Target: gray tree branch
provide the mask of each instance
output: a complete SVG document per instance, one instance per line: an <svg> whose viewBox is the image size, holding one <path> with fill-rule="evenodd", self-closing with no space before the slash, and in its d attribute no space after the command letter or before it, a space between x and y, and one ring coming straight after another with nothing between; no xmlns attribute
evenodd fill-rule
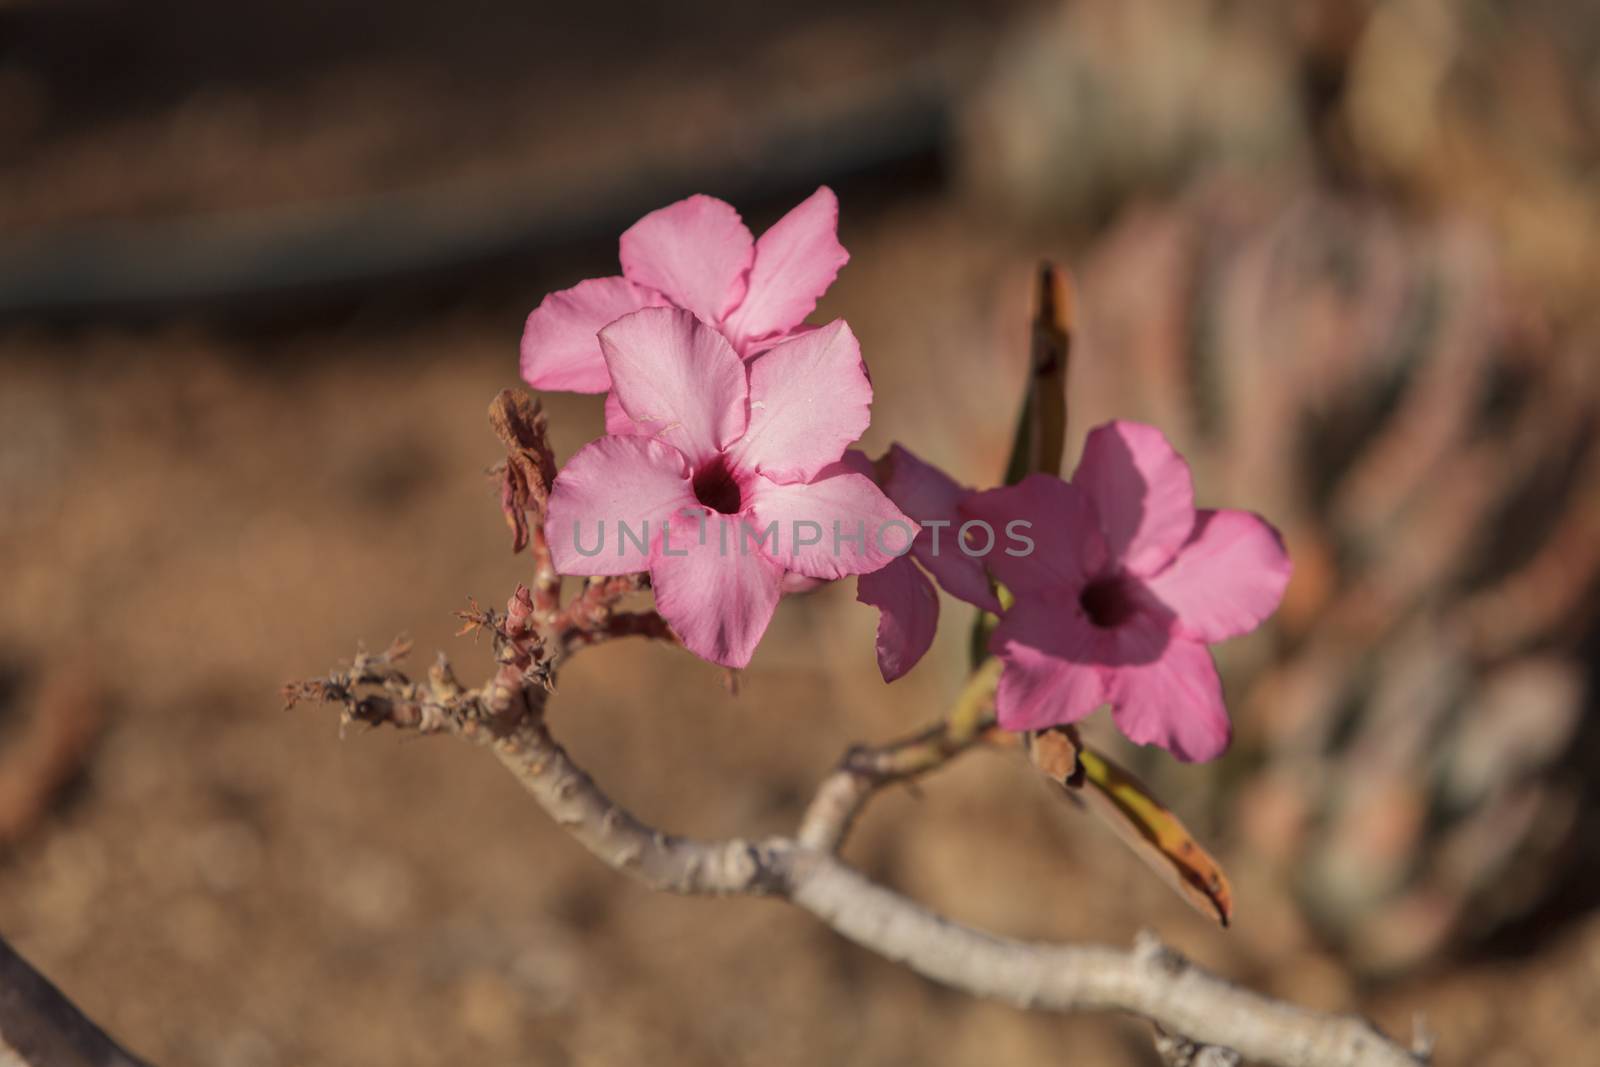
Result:
<svg viewBox="0 0 1600 1067"><path fill-rule="evenodd" d="M1232 1050L1247 1060L1288 1067L1419 1067L1427 1058L1392 1041L1362 1018L1310 1011L1254 993L1210 974L1146 935L1131 950L1032 943L1000 937L953 922L866 878L831 854L837 839L819 829L812 834L823 848L789 837L703 841L660 832L615 803L551 736L543 718L548 691L538 686L513 687L514 672L507 667L482 690L461 692L446 702L428 698L390 666L366 658L346 677L334 676L329 693L299 692L344 701L347 719L432 731L454 732L488 747L553 820L604 863L658 890L687 894L772 896L790 901L853 942L933 980L974 995L1002 1000L1024 1008L1055 1011L1119 1011L1141 1016L1196 1049ZM363 673L384 686L383 695L357 695ZM806 821L827 828L847 825L816 814L816 804ZM822 810L856 812L862 800L839 805L823 800Z"/></svg>
<svg viewBox="0 0 1600 1067"><path fill-rule="evenodd" d="M120 1047L0 937L0 1067L145 1067L143 1062Z"/></svg>

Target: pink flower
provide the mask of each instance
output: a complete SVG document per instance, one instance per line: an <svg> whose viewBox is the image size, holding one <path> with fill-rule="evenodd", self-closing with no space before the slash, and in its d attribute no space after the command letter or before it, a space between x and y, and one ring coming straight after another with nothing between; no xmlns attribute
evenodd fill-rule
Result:
<svg viewBox="0 0 1600 1067"><path fill-rule="evenodd" d="M872 393L856 339L842 320L780 343L758 358L743 363L725 337L685 310L653 307L625 316L601 331L600 344L616 400L634 432L608 435L582 448L558 475L548 505L547 530L556 567L563 574L606 575L650 571L658 610L692 652L727 667L747 665L776 608L786 573L827 580L883 567L914 535L914 527L871 481L840 463L847 446L867 428Z"/></svg>
<svg viewBox="0 0 1600 1067"><path fill-rule="evenodd" d="M962 522L957 505L973 493L896 443L874 468L862 452L850 451L844 459L851 468L877 479L892 502L920 525L910 554L894 559L887 566L858 578L857 600L880 609L876 648L879 670L887 683L906 674L928 650L936 633L940 603L930 573L949 594L988 611L998 612L1002 609L992 590L982 559L970 553L957 536Z"/></svg>
<svg viewBox="0 0 1600 1067"><path fill-rule="evenodd" d="M1234 510L1195 510L1190 468L1157 429L1136 423L1112 422L1092 430L1072 482L1033 474L1017 485L979 494L963 505L962 513L994 523L1029 520L1038 550L1024 554L992 553L988 568L1016 597L992 636L991 648L1005 664L996 701L1000 725L1017 732L1077 721L1107 703L1120 730L1136 743L1161 745L1185 762L1211 760L1226 750L1231 732L1215 667L1206 645L1248 632L1275 611L1288 581L1291 565L1276 530L1256 515Z"/></svg>
<svg viewBox="0 0 1600 1067"><path fill-rule="evenodd" d="M540 390L606 393L612 382L596 334L623 315L648 307L672 306L688 310L720 331L741 357L748 359L796 332L849 258L837 239L838 203L830 188L821 187L755 240L732 205L708 196L695 195L644 216L620 238L621 275L587 280L570 289L552 293L528 316L521 345L521 371L526 381Z"/></svg>

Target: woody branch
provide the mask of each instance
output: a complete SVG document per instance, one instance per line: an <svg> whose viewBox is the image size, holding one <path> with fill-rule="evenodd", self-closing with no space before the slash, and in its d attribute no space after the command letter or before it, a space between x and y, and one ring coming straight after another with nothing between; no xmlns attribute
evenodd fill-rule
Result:
<svg viewBox="0 0 1600 1067"><path fill-rule="evenodd" d="M499 622L495 632L502 668L478 690L462 690L441 659L424 683L414 683L396 667L403 645L378 656L359 656L348 670L288 689L289 699L323 699L343 704L345 721L461 736L488 748L555 822L605 864L658 890L687 894L771 896L811 913L842 936L941 984L1029 1009L1057 1011L1121 1011L1144 1017L1189 1047L1231 1050L1246 1059L1286 1067L1415 1067L1427 1057L1399 1046L1361 1018L1312 1012L1235 986L1197 967L1148 935L1131 950L1036 943L1005 938L956 923L867 878L832 855L851 822L879 786L935 769L977 743L989 721L982 699L969 696L951 719L905 742L880 749L855 748L820 789L796 837L702 840L661 832L615 803L551 736L544 714L554 667L543 649L572 646L569 638L532 644L517 636L522 623Z"/></svg>

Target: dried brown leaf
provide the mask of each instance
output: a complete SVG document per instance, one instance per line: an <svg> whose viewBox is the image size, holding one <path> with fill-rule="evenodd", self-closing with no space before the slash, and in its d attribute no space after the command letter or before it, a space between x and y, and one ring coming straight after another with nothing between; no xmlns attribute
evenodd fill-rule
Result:
<svg viewBox="0 0 1600 1067"><path fill-rule="evenodd" d="M513 536L513 552L519 552L528 545L530 534L529 514L536 522L541 521L557 466L547 440L547 419L537 399L528 393L508 389L500 392L489 407L490 424L508 452L505 462L494 469L500 478L501 507Z"/></svg>

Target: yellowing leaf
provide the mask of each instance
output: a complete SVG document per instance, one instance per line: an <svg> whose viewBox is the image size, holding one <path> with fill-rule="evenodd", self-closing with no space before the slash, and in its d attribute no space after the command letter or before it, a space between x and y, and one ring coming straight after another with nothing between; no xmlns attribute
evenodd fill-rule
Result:
<svg viewBox="0 0 1600 1067"><path fill-rule="evenodd" d="M1072 727L1058 727L1028 735L1029 758L1040 773L1103 820L1158 876L1198 910L1227 927L1232 915L1232 889L1219 864L1193 837L1176 816L1159 802L1137 778L1104 756L1083 745Z"/></svg>

